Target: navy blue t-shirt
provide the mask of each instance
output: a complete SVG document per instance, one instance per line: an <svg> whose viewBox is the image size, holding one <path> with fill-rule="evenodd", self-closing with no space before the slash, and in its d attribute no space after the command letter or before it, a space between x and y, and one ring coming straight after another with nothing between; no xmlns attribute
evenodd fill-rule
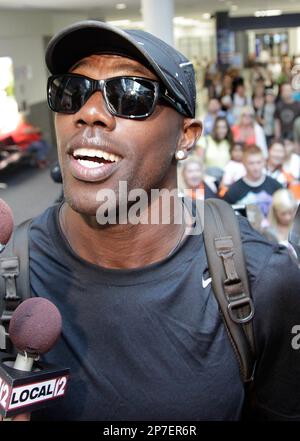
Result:
<svg viewBox="0 0 300 441"><path fill-rule="evenodd" d="M224 196L224 200L231 204L240 204L246 206L250 204L254 204L258 206L262 214L267 218L272 202L272 195L278 190L282 188L282 185L276 180L269 176L265 176L265 180L261 184L257 186L252 186L245 182L244 178L240 179L231 185L227 191Z"/></svg>
<svg viewBox="0 0 300 441"><path fill-rule="evenodd" d="M163 260L139 269L108 269L86 262L72 250L61 229L58 218L59 205L48 209L34 220L30 234L30 276L33 295L46 297L57 305L63 317L63 333L58 343L43 359L72 369L68 392L63 402L32 414L32 420L98 420L102 421L167 420L240 420L244 396L244 391L237 360L226 332L210 282L202 235L190 236L172 253ZM246 220L240 220L248 270L256 311L254 323L258 352L256 379L259 407L265 418L300 419L300 351L292 348L292 327L300 323L300 272L282 247L267 242L251 228Z"/></svg>

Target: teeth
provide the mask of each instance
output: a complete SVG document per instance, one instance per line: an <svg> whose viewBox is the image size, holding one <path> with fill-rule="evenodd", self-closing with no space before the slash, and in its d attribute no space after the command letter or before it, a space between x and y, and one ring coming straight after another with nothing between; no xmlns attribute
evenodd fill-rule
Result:
<svg viewBox="0 0 300 441"><path fill-rule="evenodd" d="M84 157L98 158L102 158L106 160L114 162L118 162L121 158L118 156L114 154L110 154L101 150L97 149L79 148L74 150L73 155L76 159L76 157L81 157L86 156Z"/></svg>
<svg viewBox="0 0 300 441"><path fill-rule="evenodd" d="M94 161L79 159L78 158L78 162L83 166L87 168L93 169L91 168L96 168L100 167L104 165L103 163L99 163Z"/></svg>

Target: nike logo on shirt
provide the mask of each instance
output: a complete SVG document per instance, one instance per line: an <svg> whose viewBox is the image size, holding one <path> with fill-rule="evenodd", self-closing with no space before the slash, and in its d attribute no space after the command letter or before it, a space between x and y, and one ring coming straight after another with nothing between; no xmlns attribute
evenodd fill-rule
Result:
<svg viewBox="0 0 300 441"><path fill-rule="evenodd" d="M202 284L203 288L205 288L212 282L212 278L210 277L205 280L204 279L202 275Z"/></svg>

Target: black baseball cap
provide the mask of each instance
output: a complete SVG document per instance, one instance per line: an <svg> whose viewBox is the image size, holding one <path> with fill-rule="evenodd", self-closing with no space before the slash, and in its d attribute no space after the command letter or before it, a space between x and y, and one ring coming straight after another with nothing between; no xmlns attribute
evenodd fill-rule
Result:
<svg viewBox="0 0 300 441"><path fill-rule="evenodd" d="M131 58L140 62L155 73L166 88L169 96L175 101L174 106L178 112L190 117L194 117L196 97L195 78L192 62L178 51L157 37L147 32L140 30L124 30L100 21L92 20L85 20L68 26L55 35L50 41L46 50L46 64L51 74L60 74L68 72L73 65L81 59L87 56L98 53L115 54Z"/></svg>

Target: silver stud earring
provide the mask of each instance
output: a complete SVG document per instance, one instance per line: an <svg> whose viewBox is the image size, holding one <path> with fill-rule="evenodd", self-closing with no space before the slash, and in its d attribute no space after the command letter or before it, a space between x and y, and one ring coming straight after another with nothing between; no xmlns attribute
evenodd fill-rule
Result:
<svg viewBox="0 0 300 441"><path fill-rule="evenodd" d="M175 156L177 160L181 160L185 158L185 152L182 150L180 150L176 152Z"/></svg>

